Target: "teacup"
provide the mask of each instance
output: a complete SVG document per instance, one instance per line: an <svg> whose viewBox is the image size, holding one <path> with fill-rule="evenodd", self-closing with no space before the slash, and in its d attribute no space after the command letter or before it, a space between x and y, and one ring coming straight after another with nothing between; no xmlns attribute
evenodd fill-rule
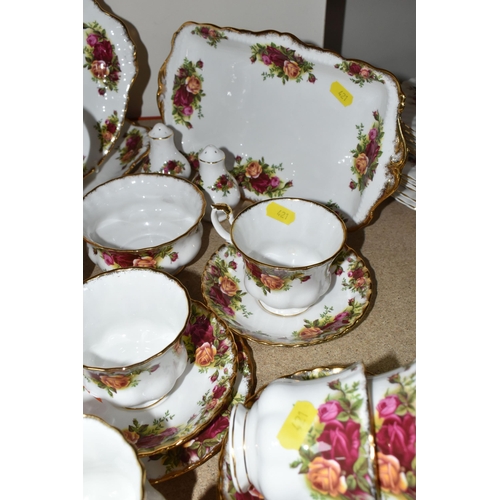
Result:
<svg viewBox="0 0 500 500"><path fill-rule="evenodd" d="M332 210L316 202L298 198L277 198L259 202L247 207L234 218L229 206L222 204L212 204L212 222L219 235L235 247L242 256L245 268L244 286L247 292L260 302L265 309L275 314L286 316L298 314L317 302L330 287L332 278L330 267L345 243L346 237L346 229L344 223ZM231 225L230 233L222 227L218 216L221 211L225 212Z"/></svg>
<svg viewBox="0 0 500 500"><path fill-rule="evenodd" d="M128 268L105 272L84 281L83 292L83 385L94 397L108 401L117 407L134 408L144 408L156 403L168 395L187 366L187 352L181 337L190 317L190 298L184 286L175 278L161 271L145 268Z"/></svg>
<svg viewBox="0 0 500 500"><path fill-rule="evenodd" d="M163 270L174 275L194 259L201 247L203 229L202 220L205 212L206 202L203 192L191 182L182 178L155 173L130 175L109 181L90 191L83 199L83 239L87 243L89 257L103 271L127 267L150 267Z"/></svg>
<svg viewBox="0 0 500 500"><path fill-rule="evenodd" d="M135 448L127 442L121 432L98 417L83 414L83 500L100 500L114 498L122 500L147 500L146 487L147 483L145 470L137 455Z"/></svg>

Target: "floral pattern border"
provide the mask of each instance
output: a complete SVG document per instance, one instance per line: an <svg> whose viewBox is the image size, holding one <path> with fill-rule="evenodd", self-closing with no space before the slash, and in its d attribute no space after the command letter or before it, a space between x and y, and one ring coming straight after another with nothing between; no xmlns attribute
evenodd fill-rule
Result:
<svg viewBox="0 0 500 500"><path fill-rule="evenodd" d="M199 60L195 63L184 58L182 66L178 68L174 78L173 88L171 97L172 103L172 113L175 123L185 126L190 130L193 126L190 119L196 110L199 120L203 117L201 105L201 99L206 96L202 87L204 79L199 70L203 70L203 61Z"/></svg>
<svg viewBox="0 0 500 500"><path fill-rule="evenodd" d="M213 46L211 47L217 48L217 44L222 40L225 39L227 40L228 38L223 31L215 29L215 28L207 26L197 26L193 31L192 29L191 34L199 36L206 40L208 45Z"/></svg>
<svg viewBox="0 0 500 500"><path fill-rule="evenodd" d="M385 85L385 82L381 75L379 75L372 70L366 66L362 66L356 62L348 61L344 61L339 64L335 64L334 67L351 76L350 80L361 87L366 83L371 83L374 81L379 82Z"/></svg>
<svg viewBox="0 0 500 500"><path fill-rule="evenodd" d="M268 165L263 157L259 160L255 160L249 156L245 162L241 156L236 156L235 160L236 164L231 172L240 186L244 189L260 196L265 196L271 198L282 197L288 189L294 185L292 180L286 181L282 180L276 173L283 170L282 164L276 165Z"/></svg>
<svg viewBox="0 0 500 500"><path fill-rule="evenodd" d="M263 80L276 77L281 79L284 86L288 81L293 80L298 83L302 81L305 76L308 82L313 83L317 80L315 76L312 72L314 64L306 60L294 50L271 42L272 43L267 45L258 43L251 47L251 55L250 60L252 64L259 61L268 67L268 71L262 73Z"/></svg>
<svg viewBox="0 0 500 500"><path fill-rule="evenodd" d="M88 69L92 76L92 80L102 86L97 87L99 95L104 96L107 90L118 92L118 83L120 79L121 71L120 65L114 45L109 41L106 31L97 21L82 24L86 37L86 44L83 49L85 60L83 67Z"/></svg>
<svg viewBox="0 0 500 500"><path fill-rule="evenodd" d="M358 144L355 149L351 150L353 157L353 164L351 168L352 173L356 176L357 180L351 180L349 186L351 190L357 189L362 193L364 190L373 179L378 165L378 159L382 154L381 148L384 136L383 121L378 111L374 111L373 114L374 121L368 133L364 135L364 124L356 125L358 132L357 138Z"/></svg>

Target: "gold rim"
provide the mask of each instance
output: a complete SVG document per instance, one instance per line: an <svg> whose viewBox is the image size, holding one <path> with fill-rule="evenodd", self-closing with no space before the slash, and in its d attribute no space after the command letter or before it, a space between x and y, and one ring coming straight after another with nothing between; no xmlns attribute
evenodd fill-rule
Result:
<svg viewBox="0 0 500 500"><path fill-rule="evenodd" d="M165 122L164 100L160 99L165 93L166 68L174 50L175 41L180 32L187 26L206 26L218 30L242 34L258 36L286 36L290 38L297 44L312 50L333 55L345 61L351 61L367 67L376 72L385 74L394 82L398 96L399 102L396 114L396 127L395 148L392 156L393 160L388 163L384 168L392 178L387 181L386 186L382 193L371 208L363 221L346 229L349 233L367 226L371 221L378 206L396 190L399 184L401 172L407 160L408 154L405 135L403 132L401 115L405 105L406 97L398 80L393 73L385 69L376 67L360 59L346 59L333 50L321 48L314 45L305 43L289 32L280 32L273 30L253 31L228 27L222 27L209 23L200 23L189 21L182 24L172 37L170 51L159 71L158 78L157 104L163 122ZM256 201L246 198L243 192L242 199L249 201Z"/></svg>
<svg viewBox="0 0 500 500"><path fill-rule="evenodd" d="M259 265L284 270L304 270L311 269L322 266L331 260L334 260L342 250L344 248L347 236L345 223L342 220L335 212L326 206L318 202L298 197L282 197L265 200L262 200L251 205L241 210L235 218L230 228L230 232L232 244L245 258ZM304 202L313 205L315 205L326 211L331 213L340 224L342 229L343 237L338 249L334 254L319 262L314 264L303 266L288 266L276 265L262 262L254 258L248 256L234 241L233 232L235 224L238 218L248 211L252 210L260 205L283 201L283 200Z"/></svg>
<svg viewBox="0 0 500 500"><path fill-rule="evenodd" d="M97 243L83 236L83 240L88 244L100 250L130 254L134 254L148 252L153 252L164 246L172 244L193 232L197 232L199 224L202 222L206 208L206 199L201 189L192 182L186 179L179 177L156 173L136 173L112 179L104 183L97 186L86 194L83 198L83 200L100 188L110 183L122 180L126 177L127 180L135 177L146 176L155 176L163 178L167 177L176 181L185 182L194 188L202 203L200 214L192 226L186 231L174 239L162 243L154 246L130 250L104 246Z"/></svg>
<svg viewBox="0 0 500 500"><path fill-rule="evenodd" d="M141 499L146 500L145 484L147 480L145 468L140 460L136 450L125 438L119 429L109 424L104 420L96 415L88 414L83 413L83 419L90 419L95 420L100 422L107 427L117 433L120 437L132 450L139 466L141 471L141 475L142 479L141 484Z"/></svg>
<svg viewBox="0 0 500 500"><path fill-rule="evenodd" d="M146 359L139 362L128 365L122 366L102 368L83 364L83 369L100 373L105 373L121 371L129 371L136 367L147 363L161 356L177 342L182 342L182 336L191 315L191 310L190 305L192 301L186 288L178 279L159 270L151 268L120 268L102 272L103 273L90 277L83 281L84 286L91 282L103 279L112 274L134 272L153 272L163 276L166 280L170 279L179 286L179 287L184 293L188 307L188 313L180 332L173 341L168 344L164 349Z"/></svg>

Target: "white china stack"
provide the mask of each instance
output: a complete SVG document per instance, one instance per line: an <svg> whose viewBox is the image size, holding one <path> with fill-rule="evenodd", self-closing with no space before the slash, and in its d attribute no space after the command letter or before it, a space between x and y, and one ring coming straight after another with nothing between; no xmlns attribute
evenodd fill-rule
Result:
<svg viewBox="0 0 500 500"><path fill-rule="evenodd" d="M402 82L401 87L406 97L405 106L401 116L403 131L407 145L408 151L408 159L402 171L400 184L393 196L397 201L416 211L416 77Z"/></svg>

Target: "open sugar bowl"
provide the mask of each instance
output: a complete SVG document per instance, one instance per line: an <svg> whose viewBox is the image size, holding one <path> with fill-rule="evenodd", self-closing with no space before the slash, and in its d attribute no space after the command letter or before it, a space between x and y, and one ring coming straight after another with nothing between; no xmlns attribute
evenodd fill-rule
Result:
<svg viewBox="0 0 500 500"><path fill-rule="evenodd" d="M319 300L329 290L332 280L331 265L343 247L346 239L346 229L343 221L329 208L313 201L297 198L278 198L259 202L246 208L233 218L232 212L226 204L212 204L212 222L219 235L236 248L243 258L245 269L244 286L247 292L257 300L263 308L272 313L284 316L292 316L302 313ZM223 228L219 221L219 215L222 211L229 215L230 233Z"/></svg>
<svg viewBox="0 0 500 500"><path fill-rule="evenodd" d="M187 351L181 337L190 317L190 298L184 286L175 278L158 270L143 268L128 268L105 272L85 281L83 285L83 384L87 391L96 398L108 401L115 406L134 409L149 407L167 396L187 366Z"/></svg>
<svg viewBox="0 0 500 500"><path fill-rule="evenodd" d="M174 275L195 258L201 247L203 228L202 221L206 204L203 192L189 181L181 178L152 173L131 175L109 181L90 191L83 199L83 238L87 245L90 259L103 271L128 267L145 267L156 268Z"/></svg>

